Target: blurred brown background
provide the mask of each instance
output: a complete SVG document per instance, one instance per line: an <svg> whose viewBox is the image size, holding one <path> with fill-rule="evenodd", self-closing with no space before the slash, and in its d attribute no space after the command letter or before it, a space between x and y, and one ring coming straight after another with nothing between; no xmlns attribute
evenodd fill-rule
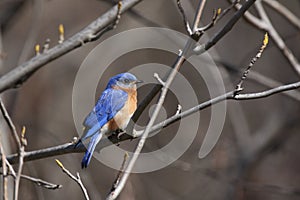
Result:
<svg viewBox="0 0 300 200"><path fill-rule="evenodd" d="M132 174L119 199L217 199L300 199L300 154L297 149L300 142L299 127L300 129L299 116L300 110L299 101L281 93L268 98L241 102L229 101L226 122L220 140L206 159L198 159L198 152L210 119L210 109L201 111L201 127L193 144L178 161L159 171L141 174ZM77 135L74 125L72 111L72 89L77 70L90 51L103 40L122 31L145 26L161 26L185 33L184 26L174 0L145 0L123 15L116 29L107 33L97 41L86 45L48 64L34 74L21 88L7 91L2 95L13 120L19 129L23 125L27 126L28 151L58 145L69 141ZM0 0L1 39L2 43L1 75L34 56L34 44L43 44L47 37L51 39L50 47L58 42L58 24L64 24L66 38L70 37L110 8L114 2L102 0L33 0L29 1L15 0ZM223 73L227 90L231 90L242 75L233 69L244 69L258 49L264 33L241 19L236 25L210 52ZM35 185L27 181L21 180L20 199L84 199L77 184L69 179L57 166L53 157L47 159L25 162L24 173L55 183L64 185L62 189L51 191ZM105 199L118 172L93 159L87 170L80 170L80 162L83 154L69 154L58 157L71 172L79 171L92 199ZM256 72L285 84L300 80L292 67L271 40L269 45L262 57L253 67ZM177 57L158 51L134 52L115 62L107 72L107 76L103 77L98 88L102 91L109 76L121 72L137 64L155 62L171 65ZM299 31L278 14L266 6L269 15L277 30L296 57L300 60L300 36ZM245 133L256 138L250 145L256 146L266 135L276 135L263 150L252 159L250 163L245 162L238 141ZM172 139L172 132L178 127L176 122L148 141L144 150L150 151ZM182 73L191 78L191 83L199 93L199 102L208 100L207 89L193 77L186 63L182 68ZM203 25L209 22L214 8L226 8L229 4L225 1L212 0L207 2L203 19ZM246 93L259 91L269 88L251 80L247 80L244 85ZM198 1L183 0L183 5L191 22ZM300 18L300 2L295 0L281 2L296 15ZM170 96L165 103L169 117L176 111L176 103ZM234 12L230 13L208 32L208 37L218 30ZM10 139L6 145L8 155L15 152L14 143ZM134 147L136 141L122 143L124 148ZM145 114L138 123L145 125L149 114ZM150 89L145 87L141 89L139 99ZM122 63L122 68L115 67L116 63Z"/></svg>

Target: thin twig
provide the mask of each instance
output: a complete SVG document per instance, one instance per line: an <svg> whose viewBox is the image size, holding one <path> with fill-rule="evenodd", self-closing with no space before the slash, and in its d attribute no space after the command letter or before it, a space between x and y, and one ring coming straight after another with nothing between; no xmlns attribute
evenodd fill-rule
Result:
<svg viewBox="0 0 300 200"><path fill-rule="evenodd" d="M8 168L9 174L10 175L12 175L15 179L16 175L15 171L7 159L5 162Z"/></svg>
<svg viewBox="0 0 300 200"><path fill-rule="evenodd" d="M284 17L290 21L296 28L300 29L300 19L295 15L288 9L279 2L275 0L263 0L266 4L275 10L279 13Z"/></svg>
<svg viewBox="0 0 300 200"><path fill-rule="evenodd" d="M39 186L43 187L47 189L51 189L53 190L62 188L62 185L51 183L47 181L38 178L34 178L34 177L22 174L21 174L20 178L30 181L38 185ZM6 176L10 175L11 176L15 179L16 177L16 173L15 171L9 162L6 159L5 166L8 167L8 174L7 172Z"/></svg>
<svg viewBox="0 0 300 200"><path fill-rule="evenodd" d="M206 51L210 49L213 46L231 30L236 23L244 14L255 2L257 0L247 0L240 8L240 9L235 12L235 13L221 29L221 30L216 33L208 42L201 46L196 47L193 51L197 54L201 54Z"/></svg>
<svg viewBox="0 0 300 200"><path fill-rule="evenodd" d="M110 25L106 27L102 30L97 33L96 33L92 36L90 40L93 41L97 40L98 39L104 34L107 32L112 30L116 28L116 27L119 23L121 16L122 6L122 4L123 6L122 1L118 1L117 8L117 12L115 20Z"/></svg>
<svg viewBox="0 0 300 200"><path fill-rule="evenodd" d="M18 170L16 174L15 180L14 197L15 200L18 200L19 190L20 179L22 174L23 167L24 161L25 147L27 144L27 140L26 142L25 136L26 130L24 126L22 129L21 136L21 141L20 139L21 144L21 147L19 149L19 163Z"/></svg>
<svg viewBox="0 0 300 200"><path fill-rule="evenodd" d="M234 8L236 4L240 2L240 0L234 0L231 4L230 6L223 10L219 17L219 19L223 18L228 12Z"/></svg>
<svg viewBox="0 0 300 200"><path fill-rule="evenodd" d="M36 184L41 187L52 190L54 190L62 188L62 185L51 183L47 181L43 180L39 178L34 178L34 177L22 174L21 174L20 178L26 180L30 181ZM16 178L16 176L15 172L13 173L7 174L6 176L10 175L11 176L14 178Z"/></svg>
<svg viewBox="0 0 300 200"><path fill-rule="evenodd" d="M44 187L44 188L53 190L62 188L62 185L51 183L47 181L37 178L36 178L22 174L21 177L23 179L25 179L34 183L38 185L39 186Z"/></svg>
<svg viewBox="0 0 300 200"><path fill-rule="evenodd" d="M273 40L277 46L288 60L291 65L298 75L300 75L300 64L296 57L295 57L293 53L288 47L284 41L274 27L267 14L261 2L262 1L257 1L255 4L256 9L260 17L260 19L249 12L246 12L244 16L246 20L259 29L263 30L269 33L269 35ZM236 4L235 8L240 10L241 6L240 4Z"/></svg>
<svg viewBox="0 0 300 200"><path fill-rule="evenodd" d="M126 162L129 156L127 152L124 154L124 156L123 161L121 165L120 169L114 182L112 186L111 191L114 191L118 185L122 175L123 171L124 171Z"/></svg>
<svg viewBox="0 0 300 200"><path fill-rule="evenodd" d="M188 21L183 8L180 0L177 0L177 6L182 16L184 24L185 24L185 28L187 32L190 36L194 33L193 32Z"/></svg>
<svg viewBox="0 0 300 200"><path fill-rule="evenodd" d="M263 98L276 94L281 92L290 90L299 88L300 86L300 82L295 82L290 84L284 85L274 88L264 91L260 92L244 94L240 94L236 95L231 99L240 100L249 100Z"/></svg>
<svg viewBox="0 0 300 200"><path fill-rule="evenodd" d="M118 5L116 5L97 19L84 28L83 30L77 33L70 38L66 40L61 44L59 44L48 50L46 53L36 56L24 63L19 66L15 67L9 72L4 75L0 78L0 93L8 89L18 87L30 77L33 73L46 64L52 61L81 46L85 43L91 42L97 33L104 29L112 23L114 23L116 18L118 9ZM121 13L123 13L134 6L143 0L123 0L122 3Z"/></svg>
<svg viewBox="0 0 300 200"><path fill-rule="evenodd" d="M161 79L157 73L154 73L154 78L156 78L159 83L163 86L165 85L165 82Z"/></svg>
<svg viewBox="0 0 300 200"><path fill-rule="evenodd" d="M57 164L62 170L62 171L66 174L79 185L83 193L86 200L89 200L90 199L87 191L84 185L81 180L80 176L78 172L77 172L75 177L69 170L65 168L63 164L57 159L55 160Z"/></svg>
<svg viewBox="0 0 300 200"><path fill-rule="evenodd" d="M8 200L8 172L6 162L2 162L2 171L3 175L2 179L3 189L3 200ZM3 148L2 143L1 136L0 139L0 149L1 157L3 161L6 161L6 155Z"/></svg>
<svg viewBox="0 0 300 200"><path fill-rule="evenodd" d="M71 153L80 153L85 152L85 148L84 145L79 145L76 149L74 143L67 143L63 144L47 148L37 150L26 152L24 154L24 162L41 159L49 157L61 155ZM19 162L18 158L18 154L12 154L14 155L9 155L7 156L7 160L12 164L16 164Z"/></svg>
<svg viewBox="0 0 300 200"><path fill-rule="evenodd" d="M193 24L193 32L195 33L200 25L200 22L203 12L206 2L206 0L200 0L200 2L198 4L197 12L194 19Z"/></svg>
<svg viewBox="0 0 300 200"><path fill-rule="evenodd" d="M260 73L254 70L253 69L249 75L248 74L248 79L259 84L268 88L274 88L284 84L283 83L275 80ZM225 67L226 70L235 74L236 75L241 76L239 75L244 71L235 66L230 63L229 63L222 61L216 61L216 63L218 63ZM291 91L283 92L281 94L291 98L292 99L298 101L300 101L300 92L296 90L289 90Z"/></svg>
<svg viewBox="0 0 300 200"><path fill-rule="evenodd" d="M239 92L243 90L243 89L242 85L245 79L247 78L248 74L255 63L261 56L268 43L268 34L266 33L264 37L263 43L261 47L260 48L260 49L254 58L252 58L250 63L244 72L239 83L236 86L236 92Z"/></svg>
<svg viewBox="0 0 300 200"><path fill-rule="evenodd" d="M127 15L128 14L132 15L132 17L136 18L134 19L140 21L144 26L151 27L165 27L165 25L162 25L158 23L158 22L151 19L149 19L141 12L143 11L139 12L140 11L136 10L134 8L129 10L128 11ZM118 1L114 0L98 0L103 2L105 2L109 4L114 5L116 3L118 3Z"/></svg>
<svg viewBox="0 0 300 200"><path fill-rule="evenodd" d="M246 10L250 8L256 0L249 0L243 5L243 9L238 10L232 18L225 25L220 31L216 34L203 46L197 46L194 50L193 48L194 53L198 54L199 55L203 53L209 49L213 46L223 37L231 30L234 25L238 20L238 19L242 17ZM138 119L144 110L151 101L158 93L161 90L162 86L157 84L152 89L143 100L139 104L137 109L132 118L134 122ZM186 60L184 59L182 60L181 56L178 56L176 61L173 67L179 62L183 62ZM224 10L223 13L226 13L233 7L231 6L238 2L240 1L236 0L230 7ZM167 76L162 80L166 80L171 70L167 73ZM183 53L187 55L186 51ZM222 17L222 13L221 16L219 17Z"/></svg>
<svg viewBox="0 0 300 200"><path fill-rule="evenodd" d="M0 98L0 108L3 116L11 131L15 142L18 148L21 148L21 143L15 127L15 126L12 121L6 109L2 100L2 98Z"/></svg>
<svg viewBox="0 0 300 200"><path fill-rule="evenodd" d="M0 100L0 108L4 118L8 125L14 137L16 143L18 147L18 151L19 165L17 174L16 174L14 190L14 199L16 200L18 199L19 189L20 178L23 166L24 150L26 144L24 143L25 139L23 137L25 133L26 132L22 133L22 136L21 141L17 133L15 126L12 121L3 103L1 97Z"/></svg>
<svg viewBox="0 0 300 200"><path fill-rule="evenodd" d="M293 67L296 72L300 75L300 64L299 62L290 49L289 49L272 24L265 10L264 9L262 4L261 1L257 1L255 5L258 12L261 18L267 25L266 31L268 31L270 35L277 45L278 47L289 61L290 63Z"/></svg>

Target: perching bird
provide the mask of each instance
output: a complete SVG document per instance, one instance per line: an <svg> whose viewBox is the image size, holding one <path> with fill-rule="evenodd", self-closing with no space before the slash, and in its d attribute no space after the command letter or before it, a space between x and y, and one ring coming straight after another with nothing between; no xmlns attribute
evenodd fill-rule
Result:
<svg viewBox="0 0 300 200"><path fill-rule="evenodd" d="M84 156L81 163L82 168L86 168L90 161L93 153L97 144L101 139L104 134L109 134L119 129L124 130L127 126L137 107L137 86L136 84L141 82L134 75L130 73L123 73L115 76L110 79L105 90L104 90L96 104L93 109L88 115L85 119L83 124L85 128L83 134L80 139L75 146L76 146L84 141L89 138L91 138Z"/></svg>

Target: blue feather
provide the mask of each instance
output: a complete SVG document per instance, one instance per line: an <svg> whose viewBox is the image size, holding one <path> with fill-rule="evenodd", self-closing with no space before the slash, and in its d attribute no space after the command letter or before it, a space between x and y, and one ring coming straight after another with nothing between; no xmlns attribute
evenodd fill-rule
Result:
<svg viewBox="0 0 300 200"><path fill-rule="evenodd" d="M139 83L135 76L129 73L123 73L115 76L110 79L105 90L101 95L99 99L91 112L88 114L83 123L85 129L83 134L75 146L75 148L89 138L91 138L89 142L88 147L84 156L82 160L82 168L86 168L90 161L93 153L98 143L101 139L104 134L106 134L105 130L101 130L103 126L105 126L124 106L128 99L128 93L120 89L114 89L114 86L118 86L122 88L135 88L133 84ZM114 130L107 130L108 132Z"/></svg>
<svg viewBox="0 0 300 200"><path fill-rule="evenodd" d="M87 149L81 163L82 168L86 168L90 162L91 158L97 144L101 139L103 134L100 132L99 134L95 134L91 139L90 141Z"/></svg>
<svg viewBox="0 0 300 200"><path fill-rule="evenodd" d="M85 126L85 130L81 138L82 141L86 140L87 138L91 137L99 130L110 120L116 115L118 111L122 109L126 102L128 97L128 94L122 90L106 89L102 94L95 106L94 108L89 114L86 118L83 124Z"/></svg>
<svg viewBox="0 0 300 200"><path fill-rule="evenodd" d="M101 128L110 120L116 115L118 111L122 109L126 102L128 97L128 94L122 90L117 90L109 88L104 91L96 104L94 108L88 115L85 120L83 124L85 126L85 130L81 138L75 146L75 148L81 143L87 139L91 137L91 139L89 142L87 150L82 160L82 168L86 168L90 161L94 150L97 144L105 133L100 132Z"/></svg>

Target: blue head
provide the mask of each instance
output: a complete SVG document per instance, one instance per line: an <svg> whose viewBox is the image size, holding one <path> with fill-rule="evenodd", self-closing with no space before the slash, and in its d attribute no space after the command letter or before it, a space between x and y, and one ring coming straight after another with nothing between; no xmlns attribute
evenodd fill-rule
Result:
<svg viewBox="0 0 300 200"><path fill-rule="evenodd" d="M114 86L118 86L122 88L131 89L132 89L136 88L136 84L142 82L136 78L133 74L129 73L122 73L117 75L116 75L110 79L108 83L106 88L110 88Z"/></svg>

